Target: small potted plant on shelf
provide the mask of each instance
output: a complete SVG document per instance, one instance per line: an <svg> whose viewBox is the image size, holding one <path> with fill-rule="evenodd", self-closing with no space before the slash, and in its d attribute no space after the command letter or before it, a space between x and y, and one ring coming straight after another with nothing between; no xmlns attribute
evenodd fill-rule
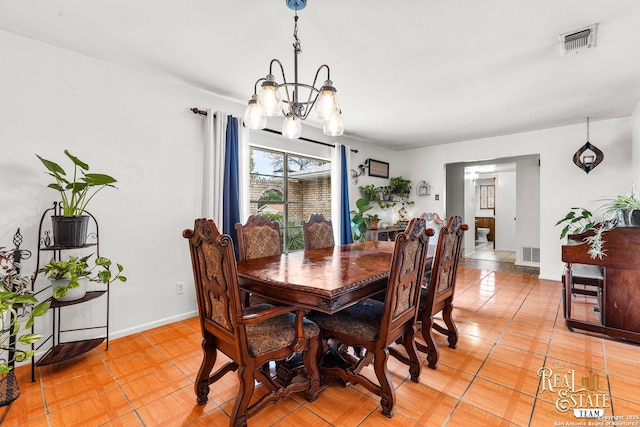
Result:
<svg viewBox="0 0 640 427"><path fill-rule="evenodd" d="M37 299L30 291L31 279L20 274L20 265L13 262L13 253L0 246L0 320L1 324L0 335L0 395L1 399L0 406L7 406L20 396L20 389L13 371L14 363L27 361L36 353L29 347L43 337L26 331L31 328L35 317L44 315L49 309L49 301L39 303Z"/></svg>
<svg viewBox="0 0 640 427"><path fill-rule="evenodd" d="M53 292L53 297L60 301L71 301L83 298L86 293L89 281L108 285L117 280L121 282L126 282L126 277L122 276L123 268L121 264L115 263L116 271L111 271L112 262L109 258L101 257L97 257L94 261L93 265L89 265L89 259L93 254L80 258L69 256L68 261L59 261L52 259L45 265L37 271L40 273L45 273L52 282Z"/></svg>
<svg viewBox="0 0 640 427"><path fill-rule="evenodd" d="M367 214L366 217L365 217L369 224L369 228L372 230L377 230L379 221L379 215L377 214Z"/></svg>
<svg viewBox="0 0 640 427"><path fill-rule="evenodd" d="M87 173L89 165L65 150L64 154L73 162L73 174L69 176L61 166L36 154L47 170L49 175L53 177L55 181L47 186L59 192L61 200L62 215L52 215L52 226L55 245L66 247L77 247L85 244L87 232L88 216L84 215L87 205L97 193L106 187L112 187L116 180L109 175L93 173Z"/></svg>
<svg viewBox="0 0 640 427"><path fill-rule="evenodd" d="M358 188L363 197L369 200L374 201L379 199L379 188L376 187L372 184L370 184L365 186L361 186Z"/></svg>

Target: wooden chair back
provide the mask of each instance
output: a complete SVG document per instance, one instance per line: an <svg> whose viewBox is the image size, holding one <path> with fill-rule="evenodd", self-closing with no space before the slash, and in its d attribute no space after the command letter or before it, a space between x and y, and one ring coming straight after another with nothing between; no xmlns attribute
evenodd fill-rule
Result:
<svg viewBox="0 0 640 427"><path fill-rule="evenodd" d="M208 402L209 386L231 371L237 371L239 378L239 389L231 417L231 426L246 426L246 420L268 404L276 402L295 392L306 391L308 400L315 400L319 387L319 369L315 357L320 346L319 327L304 318L304 311L284 306L276 307L266 304L254 307L242 308L233 243L229 236L221 234L212 220L196 219L193 230L184 230L183 235L189 242L200 323L203 337L202 345L204 356L194 386L198 405ZM309 377L304 381L283 385L273 381L268 368L268 361L283 361L294 353L302 352ZM217 358L217 351L224 353L230 360L211 374ZM258 381L265 389L258 398L252 400L254 388Z"/></svg>
<svg viewBox="0 0 640 427"><path fill-rule="evenodd" d="M429 367L433 369L437 368L438 350L432 329L446 335L448 339L449 347L456 348L458 337L458 332L452 317L453 304L452 303L454 296L457 270L460 257L464 230L468 229L467 225L462 223L462 218L458 216L452 216L441 230L434 256L429 283L426 289L422 292L419 318L421 322L422 334L427 346L418 345L418 349L427 353ZM442 311L446 328L434 322L434 316Z"/></svg>
<svg viewBox="0 0 640 427"><path fill-rule="evenodd" d="M275 255L280 255L282 252L282 244L280 232L280 227L278 223L270 221L268 217L260 215L251 215L247 220L246 224L237 223L235 227L237 234L239 260L243 260Z"/></svg>
<svg viewBox="0 0 640 427"><path fill-rule="evenodd" d="M315 213L310 216L308 221L301 221L304 241L304 248L305 250L335 246L332 223L331 220L327 220L322 214L315 214Z"/></svg>
<svg viewBox="0 0 640 427"><path fill-rule="evenodd" d="M404 232L400 233L396 236L385 300L385 309L380 328L380 339L382 346L389 346L403 335L404 325L414 325L418 311L421 286L421 281L425 271L429 237L426 232L425 223L422 219L412 219Z"/></svg>

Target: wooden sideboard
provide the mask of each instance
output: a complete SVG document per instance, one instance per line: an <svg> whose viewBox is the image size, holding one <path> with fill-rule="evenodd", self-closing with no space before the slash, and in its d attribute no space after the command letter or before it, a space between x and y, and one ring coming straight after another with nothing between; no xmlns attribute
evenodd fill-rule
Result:
<svg viewBox="0 0 640 427"><path fill-rule="evenodd" d="M588 253L589 247L587 243L562 246L562 259L566 264L565 275L563 283L563 299L566 326L571 330L575 328L604 334L614 337L640 342L640 228L624 228L620 227L603 233L604 246L606 255L601 259L592 259ZM571 291L571 287L566 285L572 283L572 267L573 263L596 265L604 267L604 279L599 297L600 322L596 323L574 318L572 314L572 298L576 297Z"/></svg>
<svg viewBox="0 0 640 427"><path fill-rule="evenodd" d="M391 226L386 228L370 229L366 231L365 236L366 240L369 241L381 240L386 241L394 241L397 234L405 230L405 226Z"/></svg>

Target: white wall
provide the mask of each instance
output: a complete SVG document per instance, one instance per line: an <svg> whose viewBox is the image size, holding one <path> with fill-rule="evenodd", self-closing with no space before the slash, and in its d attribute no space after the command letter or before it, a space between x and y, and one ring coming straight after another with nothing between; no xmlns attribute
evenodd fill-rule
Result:
<svg viewBox="0 0 640 427"><path fill-rule="evenodd" d="M555 227L556 221L565 215L571 207L578 206L595 209L602 204L600 200L630 190L633 174L631 158L631 117L601 121L590 121L590 141L604 152L605 160L588 175L572 163L573 154L585 141L586 124L571 126L429 147L402 152L402 160L408 173L406 177L413 180L427 179L434 188L430 197L418 199L414 210L444 212L445 203L442 197L437 202L432 194L441 193L445 187L445 174L442 168L444 164L535 154L540 154L540 247L541 251L540 278L559 280L563 266L560 255L559 229Z"/></svg>

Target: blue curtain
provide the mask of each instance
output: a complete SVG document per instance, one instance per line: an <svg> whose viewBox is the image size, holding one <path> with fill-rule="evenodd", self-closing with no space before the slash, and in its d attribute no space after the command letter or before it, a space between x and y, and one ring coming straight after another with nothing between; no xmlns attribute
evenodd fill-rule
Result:
<svg viewBox="0 0 640 427"><path fill-rule="evenodd" d="M340 206L340 221L341 225L340 230L341 230L340 243L341 245L353 243L351 224L349 201L349 195L348 197L349 187L346 153L346 147L341 144L341 183Z"/></svg>
<svg viewBox="0 0 640 427"><path fill-rule="evenodd" d="M223 193L223 232L231 237L233 241L237 257L237 236L234 228L236 223L240 222L239 186L238 169L239 164L238 157L238 119L232 116L228 116L225 140L225 153L224 170Z"/></svg>

